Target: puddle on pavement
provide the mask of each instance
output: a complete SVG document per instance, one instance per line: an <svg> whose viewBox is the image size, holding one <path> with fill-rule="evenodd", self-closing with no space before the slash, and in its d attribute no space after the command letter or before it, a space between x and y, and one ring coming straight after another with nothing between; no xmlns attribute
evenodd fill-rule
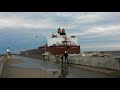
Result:
<svg viewBox="0 0 120 90"><path fill-rule="evenodd" d="M24 58L18 57L17 56L13 58L19 59L24 61L26 61L18 64L11 64L11 66L19 67L24 68L32 68L36 69L34 68L39 69L47 73L52 76L57 78L58 76L59 78L60 72L60 68L59 70L60 66L55 64L56 63L51 63L43 61L37 60L38 59L27 58L27 60L25 56L25 58L23 57Z"/></svg>

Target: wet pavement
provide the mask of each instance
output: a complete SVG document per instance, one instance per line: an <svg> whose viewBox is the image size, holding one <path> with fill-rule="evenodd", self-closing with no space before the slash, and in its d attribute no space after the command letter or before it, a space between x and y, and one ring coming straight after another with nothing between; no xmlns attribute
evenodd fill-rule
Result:
<svg viewBox="0 0 120 90"><path fill-rule="evenodd" d="M55 78L116 78L110 75L98 72L95 72L84 69L77 68L69 65L66 65L64 62L63 64L55 63L47 61L35 59L30 58L26 57L17 56L13 55L12 57L15 59L21 60L25 62L17 64L12 64L11 66L21 67L26 68L35 68L40 69L45 72L54 77Z"/></svg>

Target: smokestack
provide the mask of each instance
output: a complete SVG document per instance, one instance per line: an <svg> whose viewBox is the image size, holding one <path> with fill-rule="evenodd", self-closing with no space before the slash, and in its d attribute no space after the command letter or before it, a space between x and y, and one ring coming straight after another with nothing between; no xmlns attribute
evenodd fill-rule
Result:
<svg viewBox="0 0 120 90"><path fill-rule="evenodd" d="M61 29L59 27L58 29L58 34L60 34L61 33Z"/></svg>
<svg viewBox="0 0 120 90"><path fill-rule="evenodd" d="M62 35L66 35L65 30L66 29L62 29Z"/></svg>

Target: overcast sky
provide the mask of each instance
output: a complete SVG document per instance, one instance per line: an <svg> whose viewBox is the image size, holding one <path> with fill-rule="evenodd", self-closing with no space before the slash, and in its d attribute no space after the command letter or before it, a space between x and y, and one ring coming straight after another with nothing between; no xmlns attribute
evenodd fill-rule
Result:
<svg viewBox="0 0 120 90"><path fill-rule="evenodd" d="M23 49L25 48L26 49L36 48L41 45L47 42L40 38L35 38L36 35L41 35L46 36L51 34L52 33L57 31L57 28L63 28L65 29L67 34L70 35L76 35L78 38L78 42L81 46L81 50L83 51L88 50L120 50L120 12L0 12L0 53L6 52L6 48L9 46L10 47L12 52L18 52Z"/></svg>

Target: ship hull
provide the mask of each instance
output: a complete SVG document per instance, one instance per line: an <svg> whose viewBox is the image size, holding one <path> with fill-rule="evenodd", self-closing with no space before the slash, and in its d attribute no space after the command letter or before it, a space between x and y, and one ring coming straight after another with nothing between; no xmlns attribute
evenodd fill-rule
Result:
<svg viewBox="0 0 120 90"><path fill-rule="evenodd" d="M66 50L68 54L80 54L80 46L49 46L51 47L46 47L46 52L48 52L50 54L56 55L60 55L60 54L65 52ZM37 54L41 54L45 53L45 47L40 47L37 49L27 50L20 53L23 55L28 55Z"/></svg>
<svg viewBox="0 0 120 90"><path fill-rule="evenodd" d="M80 46L50 46L52 47L47 47L47 51L51 54L56 55L60 55L63 51L63 54L66 50L68 54L80 54Z"/></svg>

